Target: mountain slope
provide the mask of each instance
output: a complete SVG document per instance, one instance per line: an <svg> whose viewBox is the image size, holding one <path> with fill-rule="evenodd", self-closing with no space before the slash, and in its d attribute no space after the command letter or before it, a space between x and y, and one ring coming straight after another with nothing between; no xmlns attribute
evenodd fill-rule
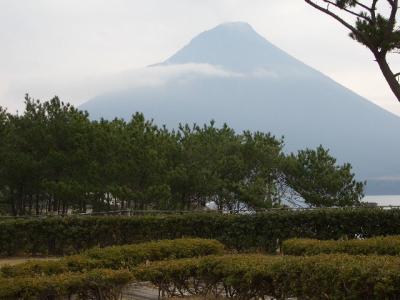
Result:
<svg viewBox="0 0 400 300"><path fill-rule="evenodd" d="M252 71L259 68L289 68L296 64L300 64L300 62L287 54L270 43L262 37L247 23L236 22L232 23L227 23L220 25L213 29L202 33L193 39L190 43L164 62L163 65L193 63L203 63L221 66L227 69L238 71Z"/></svg>
<svg viewBox="0 0 400 300"><path fill-rule="evenodd" d="M156 83L137 85L133 83L111 92L98 96L84 104L81 108L89 111L92 117L97 118L101 117L112 118L117 116L127 118L136 111L143 112L147 118L153 118L156 123L175 128L178 122L203 123L213 119L220 123L226 122L237 130L247 129L269 131L278 136L285 135L286 151L294 151L301 148L314 147L320 144L331 149L332 153L342 161L351 162L359 178L371 180L382 178L400 178L400 161L396 159L400 149L400 142L395 138L400 130L400 118L380 108L282 51L257 34L247 23L227 23L219 26L196 37L186 46L164 62L148 68L146 72L154 74L163 73L164 77ZM377 189L369 191L377 193Z"/></svg>

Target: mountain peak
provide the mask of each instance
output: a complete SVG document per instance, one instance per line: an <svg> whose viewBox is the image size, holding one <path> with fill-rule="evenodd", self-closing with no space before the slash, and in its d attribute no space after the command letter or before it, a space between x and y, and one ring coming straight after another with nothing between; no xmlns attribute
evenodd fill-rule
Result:
<svg viewBox="0 0 400 300"><path fill-rule="evenodd" d="M251 25L249 23L240 21L237 21L233 22L229 22L223 23L217 26L210 30L216 30L220 29L229 30L239 31L246 32L254 32L255 34L255 31Z"/></svg>
<svg viewBox="0 0 400 300"><path fill-rule="evenodd" d="M230 22L223 23L211 29L201 33L191 40L189 44L184 47L160 65L171 65L193 63L209 64L222 67L226 69L237 71L251 71L262 68L271 68L276 67L276 62L279 62L280 67L291 64L296 60L269 42L263 37L256 32L250 24L243 22Z"/></svg>

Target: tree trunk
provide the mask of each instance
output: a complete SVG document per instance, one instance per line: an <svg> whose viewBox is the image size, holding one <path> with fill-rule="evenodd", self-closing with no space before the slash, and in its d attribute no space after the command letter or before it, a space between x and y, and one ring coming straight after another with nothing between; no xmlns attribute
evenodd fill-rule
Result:
<svg viewBox="0 0 400 300"><path fill-rule="evenodd" d="M15 216L17 215L17 207L13 189L11 189L10 194L11 205L12 211L12 215Z"/></svg>
<svg viewBox="0 0 400 300"><path fill-rule="evenodd" d="M28 211L28 215L31 215L32 213L33 199L33 195L34 194L30 193L29 198L29 204L28 204L29 206Z"/></svg>
<svg viewBox="0 0 400 300"><path fill-rule="evenodd" d="M36 194L35 209L36 207L35 211L36 209L36 215L39 215L39 194Z"/></svg>
<svg viewBox="0 0 400 300"><path fill-rule="evenodd" d="M396 97L399 102L400 102L400 85L391 69L386 60L386 55L375 55L376 60L381 70L381 71L390 87L393 93Z"/></svg>

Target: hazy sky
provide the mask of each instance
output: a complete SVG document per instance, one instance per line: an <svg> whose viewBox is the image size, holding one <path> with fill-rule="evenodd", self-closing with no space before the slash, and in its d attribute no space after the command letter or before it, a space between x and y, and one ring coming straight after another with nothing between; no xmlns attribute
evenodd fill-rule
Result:
<svg viewBox="0 0 400 300"><path fill-rule="evenodd" d="M368 50L350 39L346 30L334 21L312 9L301 0L107 0L0 0L0 105L7 107L12 111L22 107L24 93L29 92L34 98L47 99L56 95L69 102L79 104L96 95L96 82L103 82L107 76L127 70L141 68L164 60L190 41L195 35L224 22L235 21L248 22L262 35L277 46L363 96L393 112L400 115L400 106L392 95ZM393 65L396 72L400 70L400 58L394 57Z"/></svg>

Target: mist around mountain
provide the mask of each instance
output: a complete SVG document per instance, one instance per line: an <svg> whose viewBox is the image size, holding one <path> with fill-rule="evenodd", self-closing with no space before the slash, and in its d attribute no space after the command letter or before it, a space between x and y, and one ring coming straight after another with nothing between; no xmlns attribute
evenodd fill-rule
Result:
<svg viewBox="0 0 400 300"><path fill-rule="evenodd" d="M238 131L246 130L270 132L277 136L284 136L286 152L307 148L314 148L321 144L330 149L332 154L341 162L351 162L358 178L368 181L367 194L400 193L400 161L396 158L400 150L400 141L396 138L400 130L400 118L372 103L294 58L273 45L253 30L251 26L245 23L235 22L220 25L195 37L190 43L164 62L150 66L140 73L128 72L115 80L120 82L119 86L84 103L80 108L88 111L92 118L128 118L137 111L145 113L146 118L152 118L159 125L164 124L171 128L176 127L179 122L203 124L215 119L219 125L225 122Z"/></svg>

